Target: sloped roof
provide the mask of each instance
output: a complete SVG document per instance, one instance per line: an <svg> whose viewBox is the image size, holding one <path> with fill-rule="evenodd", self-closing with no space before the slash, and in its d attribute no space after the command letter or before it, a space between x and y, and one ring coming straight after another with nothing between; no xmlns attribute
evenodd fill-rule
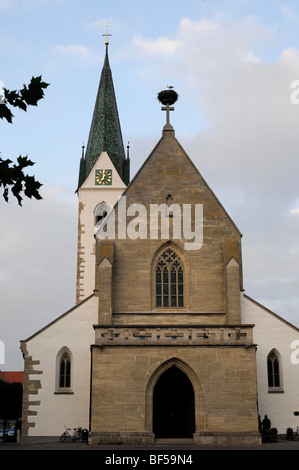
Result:
<svg viewBox="0 0 299 470"><path fill-rule="evenodd" d="M244 297L245 298L266 312L270 315L274 317L289 327L299 332L299 328L282 317L276 313L272 311L268 308L263 305L254 299L247 295L248 294L243 293Z"/></svg>
<svg viewBox="0 0 299 470"><path fill-rule="evenodd" d="M8 383L22 383L23 385L24 376L24 372L22 371L0 371L0 380L4 381Z"/></svg>

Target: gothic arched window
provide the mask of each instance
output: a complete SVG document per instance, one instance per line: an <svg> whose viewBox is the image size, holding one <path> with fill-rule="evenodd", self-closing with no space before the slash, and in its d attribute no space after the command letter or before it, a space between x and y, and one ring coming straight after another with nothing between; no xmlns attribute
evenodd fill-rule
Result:
<svg viewBox="0 0 299 470"><path fill-rule="evenodd" d="M281 383L280 364L278 352L273 349L268 355L267 360L268 385L269 388L277 387L281 387Z"/></svg>
<svg viewBox="0 0 299 470"><path fill-rule="evenodd" d="M70 355L66 351L61 355L60 359L59 368L59 388L70 388L71 384L71 362Z"/></svg>
<svg viewBox="0 0 299 470"><path fill-rule="evenodd" d="M156 278L156 307L183 307L184 305L183 265L180 258L172 248L168 248L160 255L156 264L155 272Z"/></svg>

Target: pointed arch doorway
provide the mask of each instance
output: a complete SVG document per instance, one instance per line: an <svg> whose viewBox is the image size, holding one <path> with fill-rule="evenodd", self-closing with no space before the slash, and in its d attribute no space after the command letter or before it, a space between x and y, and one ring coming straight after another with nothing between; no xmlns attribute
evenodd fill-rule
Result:
<svg viewBox="0 0 299 470"><path fill-rule="evenodd" d="M156 383L153 394L153 431L156 438L192 438L195 428L195 411L194 392L192 384L186 374L176 366L172 366L165 371L159 378Z"/></svg>

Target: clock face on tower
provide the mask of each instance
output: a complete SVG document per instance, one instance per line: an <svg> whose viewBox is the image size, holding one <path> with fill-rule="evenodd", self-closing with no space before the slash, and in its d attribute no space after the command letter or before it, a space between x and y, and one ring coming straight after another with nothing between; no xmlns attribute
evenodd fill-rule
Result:
<svg viewBox="0 0 299 470"><path fill-rule="evenodd" d="M110 169L101 169L95 171L95 184L98 185L111 185L112 183L112 170Z"/></svg>

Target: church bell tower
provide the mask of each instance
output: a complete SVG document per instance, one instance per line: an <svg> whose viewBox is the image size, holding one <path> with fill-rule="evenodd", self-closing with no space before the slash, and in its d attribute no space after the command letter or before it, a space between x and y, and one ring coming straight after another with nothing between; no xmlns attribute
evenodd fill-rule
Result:
<svg viewBox="0 0 299 470"><path fill-rule="evenodd" d="M109 44L108 37L108 23L107 23L105 50L105 57L100 79L86 151L83 146L79 172L79 176L77 192L79 201L78 216L77 278L76 289L76 303L80 302L93 293L95 282L95 233L105 217L113 207L129 183L130 173L130 164L129 155L125 153L119 117L111 70L109 62L108 49Z"/></svg>

